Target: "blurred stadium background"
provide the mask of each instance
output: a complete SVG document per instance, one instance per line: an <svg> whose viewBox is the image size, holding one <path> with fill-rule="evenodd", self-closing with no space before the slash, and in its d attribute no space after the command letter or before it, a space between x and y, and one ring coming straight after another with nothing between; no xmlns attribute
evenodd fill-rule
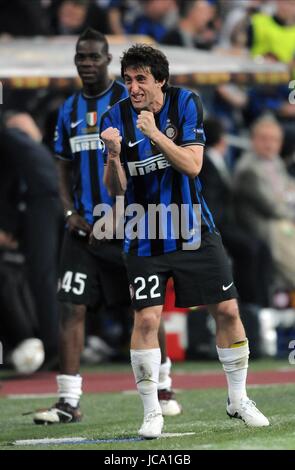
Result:
<svg viewBox="0 0 295 470"><path fill-rule="evenodd" d="M213 162L217 152L222 161L215 180L209 180L210 167L205 167L202 177L206 180L206 192L233 265L235 280L240 292L241 312L251 346L251 357L262 361L258 371L289 369L285 382L293 382L295 377L288 360L294 346L290 342L295 339L295 113L295 0L143 0L2 0L0 4L0 113L2 125L19 127L37 141L42 141L51 151L58 106L80 86L73 60L76 38L88 25L107 34L113 59L109 69L114 77L120 78L120 58L122 51L135 42L156 43L170 60L171 83L191 88L199 93L204 104L208 159ZM0 179L0 340L3 345L4 362L0 369L0 392L3 398L11 393L10 382L13 365L20 372L32 372L29 367L22 370L13 360L13 353L27 338L36 337L43 341L45 348L44 374L31 378L30 384L17 382L17 394L51 393L54 376L46 372L57 368L57 348L44 332L44 315L26 276L26 266L31 260L21 251L23 232L22 215L26 210L26 188L16 189L4 168ZM178 362L179 373L204 373L213 366L206 362L203 367L199 361L215 359L214 326L205 308L177 309L173 306L174 295L171 283L168 288L164 317L167 331L168 353L172 360ZM87 367L100 364L100 373L109 372L110 363L127 362L130 327L130 319L121 317L120 312L103 310L90 313L86 328L86 343L82 358ZM249 174L243 173L243 160L248 152L257 155L259 145L268 147L268 137L256 136L257 142L250 131L257 118L265 118L264 125L271 134L274 126L282 130L283 141L262 150L268 155L264 174L259 181L254 178L247 181L249 191L242 191L243 183ZM57 337L57 302L52 298L52 312L45 329ZM251 383L277 383L277 378L259 379ZM114 372L128 374L126 365ZM184 361L195 361L199 363L190 367ZM220 386L216 374L211 383ZM102 380L112 383L110 375ZM273 238L264 235L275 232ZM9 442L9 431L4 441ZM43 379L47 385L40 388Z"/></svg>

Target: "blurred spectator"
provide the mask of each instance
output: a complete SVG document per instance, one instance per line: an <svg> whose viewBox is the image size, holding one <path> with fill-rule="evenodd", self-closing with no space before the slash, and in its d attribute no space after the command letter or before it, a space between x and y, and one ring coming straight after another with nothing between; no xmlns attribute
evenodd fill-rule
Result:
<svg viewBox="0 0 295 470"><path fill-rule="evenodd" d="M275 2L275 9L273 14L262 10L266 2L258 1L244 3L244 7L245 12L254 13L249 8L245 8L247 4L252 6L256 4L262 11L252 15L248 31L248 37L247 44L254 56L262 55L272 60L278 60L288 62L292 62L295 50L295 4L294 0L281 0ZM258 117L267 112L272 112L282 122L286 135L287 147L293 146L295 142L293 128L294 124L295 112L294 106L290 104L288 99L290 91L287 85L272 86L268 85L250 87L248 97L248 105L245 114L247 121L250 123ZM236 28L244 29L240 23ZM240 10L244 8L241 5Z"/></svg>
<svg viewBox="0 0 295 470"><path fill-rule="evenodd" d="M42 142L42 136L40 131L34 120L32 119L30 115L26 113L16 112L7 112L5 115L5 124L7 128L17 128L21 130L29 136L31 137L31 139L37 142Z"/></svg>
<svg viewBox="0 0 295 470"><path fill-rule="evenodd" d="M94 28L105 34L109 33L110 31L108 20L107 12L94 3L92 0L58 0L54 5L52 21L52 34L61 35L76 35L82 33L86 27Z"/></svg>
<svg viewBox="0 0 295 470"><path fill-rule="evenodd" d="M143 8L143 13L136 18L133 23L127 26L127 32L130 34L137 34L148 35L156 41L161 42L163 38L172 27L176 24L178 17L178 10L176 0L142 0Z"/></svg>
<svg viewBox="0 0 295 470"><path fill-rule="evenodd" d="M232 0L231 2L227 2L222 10L224 14L222 28L220 38L220 43L221 47L235 49L235 50L244 49L247 47L248 39L247 31L251 16L257 13L262 12L266 14L271 14L273 2L262 0Z"/></svg>
<svg viewBox="0 0 295 470"><path fill-rule="evenodd" d="M161 42L164 44L209 50L216 43L216 32L212 26L216 11L214 5L206 0L187 0L181 4L181 8L180 12L181 16L177 27L173 29L163 37Z"/></svg>
<svg viewBox="0 0 295 470"><path fill-rule="evenodd" d="M285 166L279 155L282 147L283 135L280 125L270 117L263 117L254 124L252 131L252 151L242 157L236 168L235 181L235 194L237 202L237 217L240 224L254 235L265 241L271 252L278 277L287 287L295 288L295 182L288 174Z"/></svg>
<svg viewBox="0 0 295 470"><path fill-rule="evenodd" d="M0 34L8 34L16 37L25 36L47 35L49 32L48 16L46 6L41 0L28 1L24 0L1 0L0 5Z"/></svg>
<svg viewBox="0 0 295 470"><path fill-rule="evenodd" d="M273 16L263 13L258 13L252 16L248 34L248 45L253 56L262 55L283 62L290 63L294 60L295 46L295 0L277 0L275 12Z"/></svg>
<svg viewBox="0 0 295 470"><path fill-rule="evenodd" d="M295 54L295 0L280 0L275 2L275 10L273 15L262 12L252 15L248 32L248 45L253 56L265 56L268 60L284 62L293 65ZM295 106L289 102L290 89L288 88L288 84L274 85L270 85L265 84L251 87L248 94L248 104L245 116L250 125L256 118L270 111L281 123L284 129L287 146L294 146L295 142L294 126L295 124Z"/></svg>
<svg viewBox="0 0 295 470"><path fill-rule="evenodd" d="M289 142L291 141L285 138L284 140L281 154L285 164L288 172L291 176L295 178L295 142Z"/></svg>
<svg viewBox="0 0 295 470"><path fill-rule="evenodd" d="M248 103L244 115L247 123L252 124L255 119L265 114L271 114L278 119L284 132L284 140L285 142L284 147L287 149L295 148L295 135L294 131L295 121L295 105L289 102L290 89L287 84L285 85L278 85L274 86L265 84L263 85L256 85L248 89Z"/></svg>
<svg viewBox="0 0 295 470"><path fill-rule="evenodd" d="M34 315L34 309L32 303L29 299L30 295L27 284L24 269L24 257L19 250L19 235L21 212L21 190L15 177L9 177L8 160L1 152L0 196L0 341L2 342L5 352L9 351L16 347L18 343L27 338L34 336L32 322L28 319Z"/></svg>
<svg viewBox="0 0 295 470"><path fill-rule="evenodd" d="M225 133L221 121L214 118L205 120L204 125L206 136L206 145L204 161L200 176L203 187L202 192L222 237L223 243L233 262L233 269L235 281L238 289L241 301L264 306L268 306L272 272L271 261L268 249L264 243L243 230L237 223L235 216L234 205L233 180L225 161L225 156L227 152L227 145Z"/></svg>
<svg viewBox="0 0 295 470"><path fill-rule="evenodd" d="M124 6L121 4L126 3L119 0L111 0L101 1L97 0L96 3L97 5L102 7L107 11L109 27L111 34L120 35L124 35L125 33L123 22Z"/></svg>
<svg viewBox="0 0 295 470"><path fill-rule="evenodd" d="M222 120L226 132L237 136L244 127L244 110L246 109L248 102L248 97L245 89L237 84L233 83L224 83L215 87L213 94L210 112L209 113ZM237 149L232 148L228 150L228 159L231 166L234 166L237 155Z"/></svg>
<svg viewBox="0 0 295 470"><path fill-rule="evenodd" d="M34 123L30 121L30 117L23 115L7 117L7 123L9 127L1 131L0 147L2 168L1 175L1 211L0 226L3 231L9 234L8 241L12 242L17 241L20 250L25 257L28 280L39 322L39 334L45 346L47 362L57 354L57 327L58 323L56 295L57 283L57 263L58 233L60 209L57 182L57 176L53 159L47 149L39 143L40 135ZM19 195L21 195L22 211L19 210Z"/></svg>
<svg viewBox="0 0 295 470"><path fill-rule="evenodd" d="M142 13L142 9L138 0L96 0L96 4L102 8L107 12L110 30L110 34L124 35L129 28L125 25L130 25L134 23L136 17Z"/></svg>
<svg viewBox="0 0 295 470"><path fill-rule="evenodd" d="M295 106L289 102L290 88L286 85L281 85L273 86L265 84L263 85L257 85L250 88L248 95L249 104L247 111L247 115L250 122L266 112L272 112L279 120L286 120L286 125L290 122L289 120L295 118Z"/></svg>

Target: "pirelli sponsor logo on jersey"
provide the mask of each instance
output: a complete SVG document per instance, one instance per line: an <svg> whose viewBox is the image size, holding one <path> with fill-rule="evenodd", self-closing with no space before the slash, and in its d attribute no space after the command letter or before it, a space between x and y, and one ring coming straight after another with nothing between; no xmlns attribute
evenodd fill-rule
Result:
<svg viewBox="0 0 295 470"><path fill-rule="evenodd" d="M128 162L128 168L131 176L140 176L148 174L154 171L161 170L170 167L170 164L163 155L164 154L160 153L144 160L136 162Z"/></svg>
<svg viewBox="0 0 295 470"><path fill-rule="evenodd" d="M89 135L77 136L70 138L70 140L71 150L73 154L76 153L83 151L100 150L104 151L105 147L104 143L100 138L100 137L99 133Z"/></svg>

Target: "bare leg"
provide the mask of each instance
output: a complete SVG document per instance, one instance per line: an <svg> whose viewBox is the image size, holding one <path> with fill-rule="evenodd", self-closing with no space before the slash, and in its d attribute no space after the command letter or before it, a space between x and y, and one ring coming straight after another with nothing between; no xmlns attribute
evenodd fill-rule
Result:
<svg viewBox="0 0 295 470"><path fill-rule="evenodd" d="M75 375L79 373L80 365L80 358L84 345L84 330L85 324L86 306L82 305L77 305L69 303L60 303L61 315L59 343L60 369L61 374L71 375Z"/></svg>
<svg viewBox="0 0 295 470"><path fill-rule="evenodd" d="M235 343L240 341L245 340L246 336L244 328L240 318L238 306L236 299L232 299L216 304L208 305L208 310L213 316L215 320L216 324L216 343L219 348L229 348Z"/></svg>
<svg viewBox="0 0 295 470"><path fill-rule="evenodd" d="M135 312L134 319L134 326L131 339L131 349L140 350L159 348L158 333L159 328L162 309L162 306L157 306L155 307L149 307Z"/></svg>
<svg viewBox="0 0 295 470"><path fill-rule="evenodd" d="M164 323L163 319L161 318L160 324L158 332L158 339L159 345L161 352L161 364L163 364L165 363L167 359L166 342L166 334L165 330Z"/></svg>

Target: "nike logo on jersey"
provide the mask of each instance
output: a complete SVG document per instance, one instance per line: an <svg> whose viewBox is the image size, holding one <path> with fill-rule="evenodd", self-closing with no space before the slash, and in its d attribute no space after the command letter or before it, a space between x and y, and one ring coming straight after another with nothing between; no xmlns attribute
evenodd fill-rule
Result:
<svg viewBox="0 0 295 470"><path fill-rule="evenodd" d="M71 124L71 128L75 128L81 123L85 120L83 119L79 120L75 122L72 122Z"/></svg>
<svg viewBox="0 0 295 470"><path fill-rule="evenodd" d="M144 140L146 139L144 138L143 138L135 142L133 142L129 141L128 144L128 146L132 148L133 147L135 146Z"/></svg>
<svg viewBox="0 0 295 470"><path fill-rule="evenodd" d="M227 291L233 284L233 282L231 282L228 286L224 286L223 284L222 289L223 291Z"/></svg>

